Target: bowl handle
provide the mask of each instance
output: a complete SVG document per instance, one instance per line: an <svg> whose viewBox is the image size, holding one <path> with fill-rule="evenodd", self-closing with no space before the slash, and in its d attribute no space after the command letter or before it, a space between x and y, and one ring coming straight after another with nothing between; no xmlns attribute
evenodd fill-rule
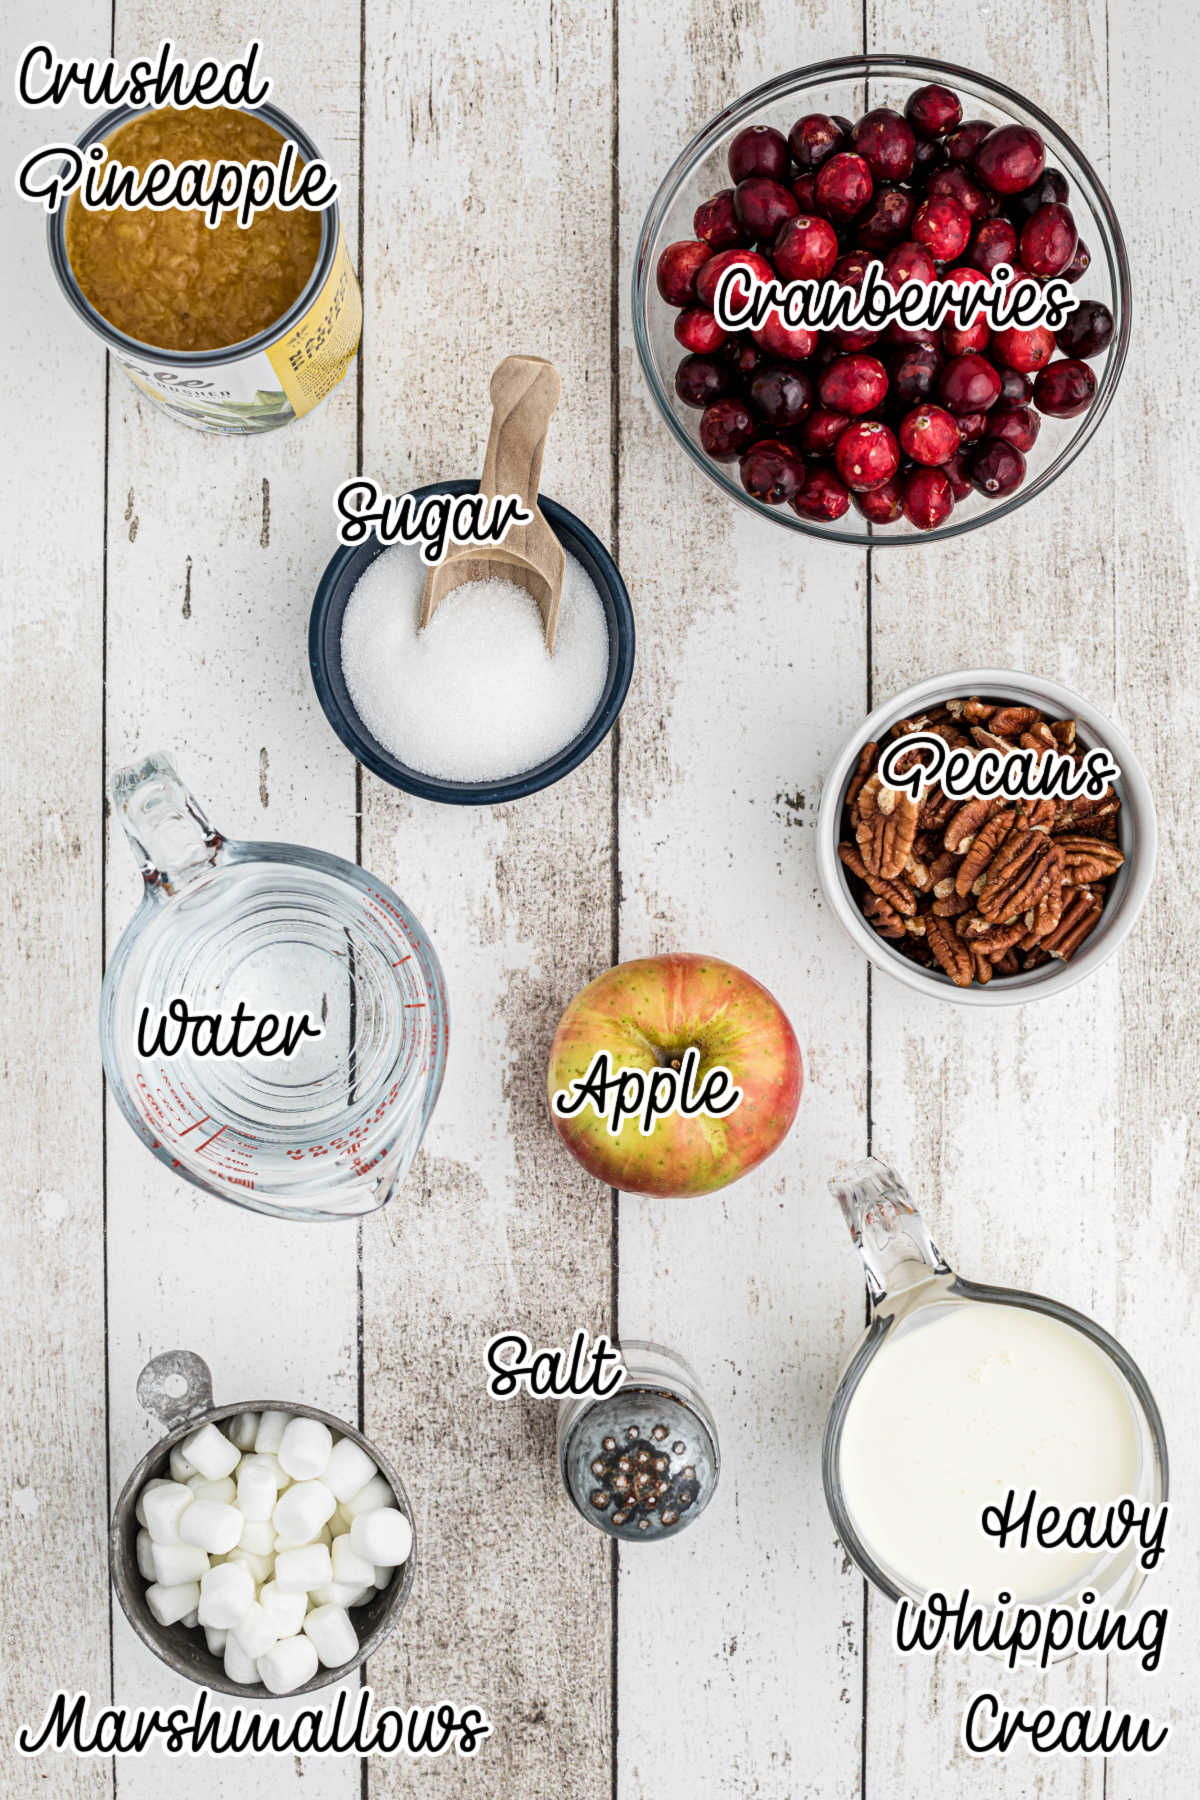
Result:
<svg viewBox="0 0 1200 1800"><path fill-rule="evenodd" d="M212 1373L204 1360L192 1351L175 1350L160 1354L145 1365L138 1378L136 1392L140 1404L171 1431L213 1407Z"/></svg>

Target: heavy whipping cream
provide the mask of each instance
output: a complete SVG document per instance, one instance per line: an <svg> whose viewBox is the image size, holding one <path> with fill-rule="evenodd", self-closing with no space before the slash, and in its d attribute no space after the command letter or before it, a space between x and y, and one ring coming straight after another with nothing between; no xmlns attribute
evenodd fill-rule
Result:
<svg viewBox="0 0 1200 1800"><path fill-rule="evenodd" d="M1003 1587L1017 1600L1038 1601L1083 1586L1103 1554L1092 1550L999 1547L979 1523L985 1506L1002 1506L1007 1490L1036 1491L1039 1505L1103 1507L1136 1488L1139 1465L1139 1428L1129 1396L1109 1358L1080 1331L1030 1307L980 1302L930 1305L896 1328L868 1364L850 1400L840 1436L839 1471L845 1504L865 1549L907 1587L956 1595L965 1585L987 1605Z"/></svg>

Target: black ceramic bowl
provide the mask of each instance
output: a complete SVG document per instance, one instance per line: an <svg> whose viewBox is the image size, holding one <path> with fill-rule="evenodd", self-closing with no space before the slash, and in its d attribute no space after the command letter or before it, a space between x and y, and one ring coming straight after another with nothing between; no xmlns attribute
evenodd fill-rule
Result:
<svg viewBox="0 0 1200 1800"><path fill-rule="evenodd" d="M330 725L357 760L385 782L424 799L456 805L488 805L519 799L554 784L588 758L612 729L626 696L633 669L635 641L634 617L627 591L612 556L580 519L552 500L539 496L538 505L564 547L587 571L603 603L608 628L609 666L605 686L594 714L578 736L553 757L520 774L491 784L444 780L413 770L380 745L353 708L341 665L341 636L344 613L355 584L371 561L385 549L374 537L357 546L339 548L328 564L317 589L309 628L309 661L316 692ZM457 480L431 484L412 491L418 502L435 493L458 495L478 491L477 480Z"/></svg>

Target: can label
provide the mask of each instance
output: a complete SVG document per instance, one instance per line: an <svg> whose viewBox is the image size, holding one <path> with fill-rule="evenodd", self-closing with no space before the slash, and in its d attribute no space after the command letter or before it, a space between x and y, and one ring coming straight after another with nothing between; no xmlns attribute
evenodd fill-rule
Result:
<svg viewBox="0 0 1200 1800"><path fill-rule="evenodd" d="M160 407L194 427L221 434L248 435L275 429L313 410L341 380L358 349L362 320L361 294L339 226L338 243L327 277L306 312L271 345L230 362L201 368L133 357L115 349L113 354L143 393Z"/></svg>

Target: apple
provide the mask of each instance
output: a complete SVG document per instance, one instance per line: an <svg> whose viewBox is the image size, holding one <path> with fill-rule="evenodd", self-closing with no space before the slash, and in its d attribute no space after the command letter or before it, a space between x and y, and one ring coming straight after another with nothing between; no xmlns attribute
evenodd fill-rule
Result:
<svg viewBox="0 0 1200 1800"><path fill-rule="evenodd" d="M746 972L720 959L680 952L620 963L592 981L570 1002L557 1028L549 1059L548 1096L556 1130L581 1164L606 1185L625 1191L667 1197L695 1196L720 1189L753 1169L778 1147L794 1122L803 1082L801 1054L792 1027L775 998ZM615 1130L590 1099L568 1117L561 1114L559 1096L576 1099L602 1051L615 1078L626 1071L640 1071L640 1079L626 1087L650 1090L654 1070L679 1069L680 1103L663 1116L626 1116ZM713 1098L712 1113L684 1111L689 1093L693 1102L706 1087ZM717 1077L725 1069L741 1098L727 1110L730 1082ZM691 1068L694 1077L686 1084L681 1074ZM672 1086L664 1076L657 1086Z"/></svg>

